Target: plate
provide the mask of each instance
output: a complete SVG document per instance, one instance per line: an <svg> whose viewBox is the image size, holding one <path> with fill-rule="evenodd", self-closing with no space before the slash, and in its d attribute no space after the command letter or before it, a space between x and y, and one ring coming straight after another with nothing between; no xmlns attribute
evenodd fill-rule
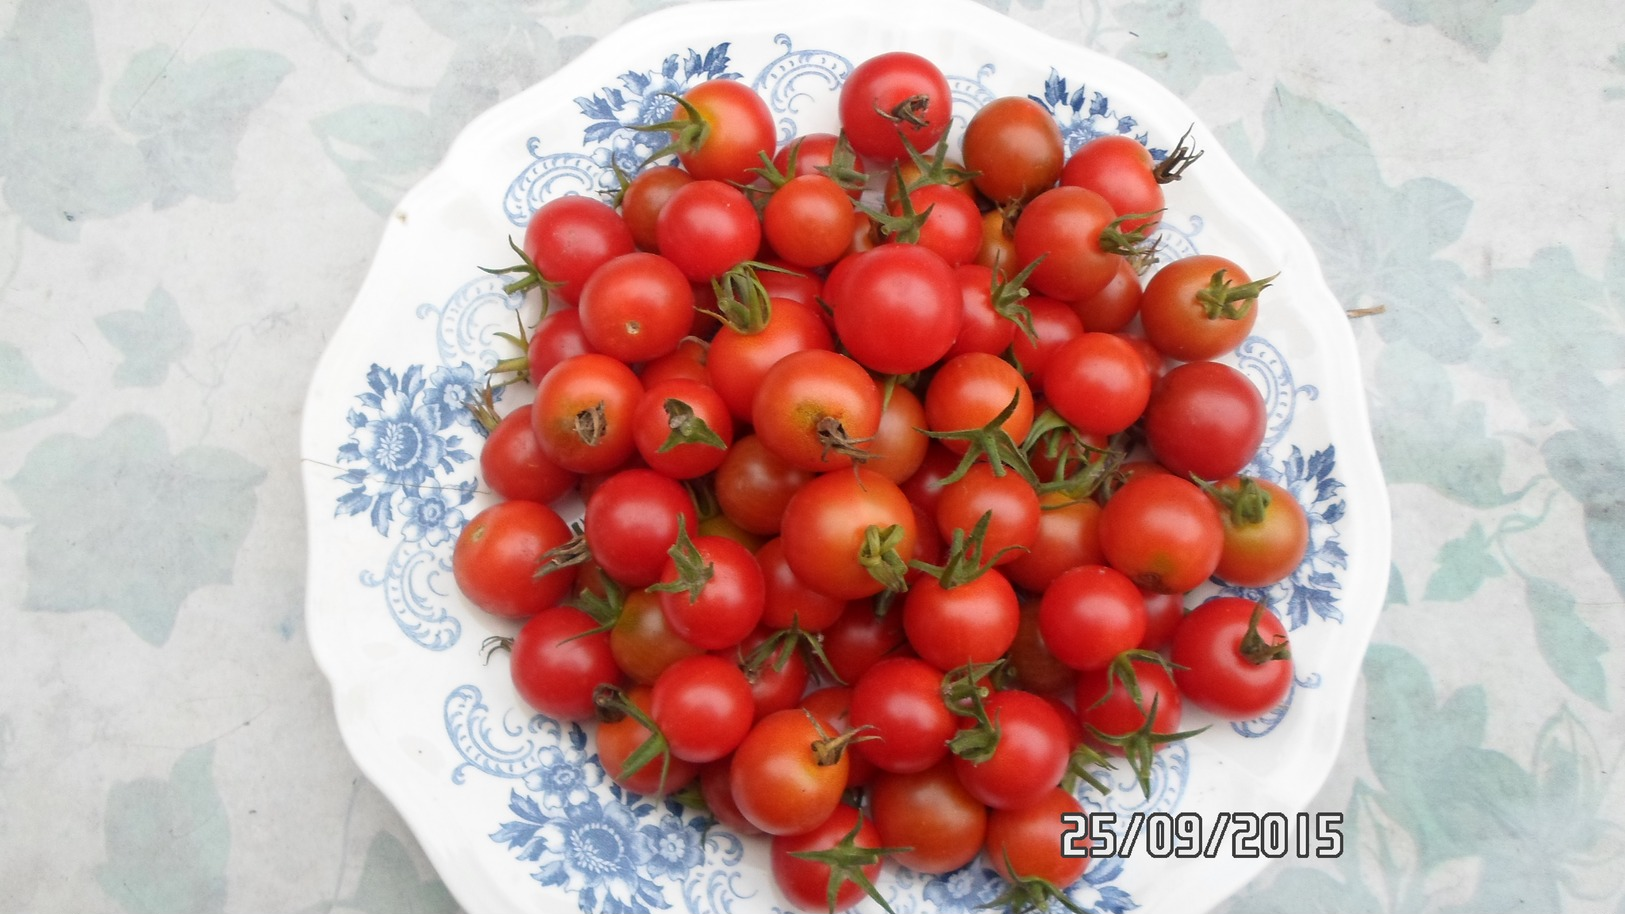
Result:
<svg viewBox="0 0 1625 914"><path fill-rule="evenodd" d="M1341 829L1335 818L1302 815L1336 760L1362 658L1387 588L1390 528L1386 491L1371 438L1353 336L1303 234L1246 178L1182 101L1129 66L1038 32L966 0L893 2L883 20L860 0L797 4L748 1L684 5L639 18L593 46L550 78L477 117L454 142L443 164L406 195L389 220L372 269L321 359L307 393L301 447L309 529L307 625L313 653L332 686L338 728L361 769L398 808L447 886L469 914L547 910L768 912L788 907L767 876L765 841L745 841L674 805L623 794L602 775L586 730L531 714L517 699L503 663L484 663L481 642L514 626L469 608L454 588L449 556L460 525L492 500L477 478L481 434L462 404L478 391L484 371L512 350L497 334L514 329L521 304L478 266L505 264L530 212L550 198L612 186L614 163L630 170L653 151L651 136L631 129L664 116L664 93L716 76L746 80L767 99L783 137L834 127L837 87L855 64L883 50L908 49L934 60L951 79L958 132L969 113L997 95L1031 95L1053 109L1072 149L1094 135L1123 132L1165 152L1189 129L1204 157L1169 192L1160 241L1164 259L1198 250L1232 257L1255 275L1281 274L1264 299L1254 335L1229 359L1263 390L1271 414L1265 447L1250 471L1285 484L1310 512L1311 552L1293 577L1263 593L1292 629L1297 679L1288 703L1262 719L1229 725L1188 711L1187 725L1216 724L1198 737L1160 751L1148 797L1120 770L1110 796L1084 795L1088 809L1115 813L1124 853L1095 860L1070 895L1091 911L1198 911L1210 908L1259 872L1270 857L1329 852ZM973 910L999 893L998 879L981 863L934 878L891 869L881 885L896 912ZM527 393L511 388L498 410L515 407Z"/></svg>

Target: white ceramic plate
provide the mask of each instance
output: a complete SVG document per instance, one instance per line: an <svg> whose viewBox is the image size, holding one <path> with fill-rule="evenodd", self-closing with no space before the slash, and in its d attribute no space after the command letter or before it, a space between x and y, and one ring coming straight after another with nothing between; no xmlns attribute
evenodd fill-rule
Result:
<svg viewBox="0 0 1625 914"><path fill-rule="evenodd" d="M1295 855L1305 834L1297 816L1264 819L1255 857L1237 856L1236 825L1210 843L1223 814L1297 813L1308 805L1336 759L1365 646L1383 600L1389 568L1389 506L1369 431L1353 338L1304 237L1238 170L1185 105L1139 72L962 0L892 2L883 18L862 0L796 4L749 1L681 6L631 22L546 80L480 116L457 139L443 164L407 195L393 214L362 292L333 337L308 391L302 443L309 524L308 629L315 656L332 685L339 727L358 764L401 811L446 884L469 914L571 910L771 911L786 908L765 870L765 842L741 840L675 807L623 795L603 777L586 731L532 715L518 701L502 663L484 664L480 642L513 626L472 610L455 591L448 564L457 529L491 500L476 475L480 436L461 404L477 390L484 370L510 351L494 334L512 329L520 303L477 267L508 263L507 241L542 201L609 185L611 157L631 167L652 151L650 138L627 128L664 114L656 96L717 75L747 80L767 98L784 135L834 128L836 88L853 65L886 49L923 53L950 75L959 120L996 95L1031 94L1053 108L1072 147L1099 133L1124 132L1165 151L1189 128L1205 155L1170 192L1162 240L1166 258L1197 250L1231 256L1254 275L1281 274L1262 302L1256 333L1232 359L1263 389L1272 414L1265 450L1251 471L1287 484L1311 512L1312 552L1298 573L1266 594L1291 627L1298 681L1288 704L1262 720L1214 728L1160 753L1149 799L1122 772L1110 797L1085 794L1085 804L1132 822L1133 813L1177 813L1201 829L1199 843L1174 838L1171 818L1148 818L1132 853L1095 861L1070 895L1092 911L1204 911L1260 871L1273 850ZM891 870L881 885L896 912L973 910L999 892L998 879L980 862L940 879ZM509 410L527 394L512 390L498 406ZM1188 710L1187 726L1211 722Z"/></svg>

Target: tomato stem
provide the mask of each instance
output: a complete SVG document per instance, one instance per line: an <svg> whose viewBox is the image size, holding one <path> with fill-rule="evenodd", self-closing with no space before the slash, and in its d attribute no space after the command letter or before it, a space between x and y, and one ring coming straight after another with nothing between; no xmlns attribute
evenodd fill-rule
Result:
<svg viewBox="0 0 1625 914"><path fill-rule="evenodd" d="M1154 763L1154 754L1159 746L1195 736L1205 731L1208 727L1170 733L1154 731L1154 723L1161 696L1153 696L1150 706L1144 709L1143 724L1136 730L1121 734L1108 734L1091 724L1088 729L1094 738L1105 744L1119 748L1134 773L1145 797L1150 798L1150 778Z"/></svg>
<svg viewBox="0 0 1625 914"><path fill-rule="evenodd" d="M1167 184L1181 179L1185 171L1203 155L1202 151L1196 149L1193 143L1187 145L1195 124L1191 124L1184 132L1173 150L1156 166L1152 170L1153 175L1159 184Z"/></svg>
<svg viewBox="0 0 1625 914"><path fill-rule="evenodd" d="M483 272L493 275L501 276L509 274L518 274L518 278L504 285L503 290L507 295L521 294L532 288L539 288L541 292L542 307L541 312L542 316L546 315L550 306L549 291L559 287L563 283L550 280L543 276L533 259L509 236L508 240L509 246L519 257L521 262L516 265L503 268L494 268L480 267Z"/></svg>
<svg viewBox="0 0 1625 914"><path fill-rule="evenodd" d="M658 757L661 766L656 795L663 798L670 767L671 754L668 742L652 718L627 697L620 688L608 684L599 684L593 695L598 718L603 723L615 723L629 716L651 734L624 760L620 773L622 780L635 774Z"/></svg>
<svg viewBox="0 0 1625 914"><path fill-rule="evenodd" d="M845 190L849 192L863 189L868 184L869 176L858 168L859 160L843 129L837 136L837 140L828 165L818 167L817 171L829 177ZM795 171L792 165L791 172Z"/></svg>
<svg viewBox="0 0 1625 914"><path fill-rule="evenodd" d="M1273 642L1266 642L1262 637L1257 627L1268 607L1264 601L1257 601L1249 618L1248 627L1238 647L1239 653L1252 664L1259 665L1273 661L1291 660L1290 641L1279 635Z"/></svg>
<svg viewBox="0 0 1625 914"><path fill-rule="evenodd" d="M859 561L866 571L889 592L901 592L908 588L906 577L910 566L897 551L904 541L907 531L899 524L893 524L883 528L872 523L865 529L864 541L859 550Z"/></svg>
<svg viewBox="0 0 1625 914"><path fill-rule="evenodd" d="M663 404L670 433L656 453L665 453L684 444L696 444L726 450L727 444L704 420L697 415L691 405L679 399L667 398Z"/></svg>
<svg viewBox="0 0 1625 914"><path fill-rule="evenodd" d="M672 141L649 156L640 164L647 165L667 155L685 155L698 151L710 136L711 128L697 108L686 99L673 93L659 92L657 96L670 99L686 113L686 119L673 118L669 120L647 125L632 125L632 129L643 132L668 132Z"/></svg>
<svg viewBox="0 0 1625 914"><path fill-rule="evenodd" d="M941 481L941 485L946 486L961 479L980 458L985 456L994 475L1002 477L1008 468L1036 487L1040 483L1026 456L1004 428L1004 424L1014 413L1020 401L1021 392L1017 389L1008 405L983 427L948 431L936 431L920 428L915 429L929 437L941 440L959 440L969 443L955 470Z"/></svg>
<svg viewBox="0 0 1625 914"><path fill-rule="evenodd" d="M1273 283L1279 273L1238 286L1226 277L1227 270L1221 268L1211 276L1208 285L1196 293L1196 303L1201 307L1206 318L1210 320L1225 319L1236 320L1245 317L1256 303L1256 299L1262 291Z"/></svg>
<svg viewBox="0 0 1625 914"><path fill-rule="evenodd" d="M896 914L887 901L864 873L863 869L881 862L886 856L911 850L907 847L860 847L855 843L864 821L861 813L851 829L835 846L825 850L791 852L790 856L825 864L830 870L827 894L828 907L832 913L836 910L839 891L842 883L849 881L859 886L889 914Z"/></svg>
<svg viewBox="0 0 1625 914"><path fill-rule="evenodd" d="M1007 850L1003 859L1005 872L1010 873L1007 890L990 902L980 907L995 910L1002 910L1010 914L1023 914L1028 911L1043 911L1049 909L1052 903L1058 903L1076 914L1090 914L1060 888L1042 877L1016 875Z"/></svg>
<svg viewBox="0 0 1625 914"><path fill-rule="evenodd" d="M652 592L680 594L686 592L691 605L697 602L704 588L714 578L715 566L714 562L707 562L688 535L687 526L679 514L677 540L667 553L672 560L678 575L673 581L660 581L645 588Z"/></svg>
<svg viewBox="0 0 1625 914"><path fill-rule="evenodd" d="M1257 483L1255 478L1243 475L1235 488L1225 489L1192 474L1191 478L1211 497L1226 514L1230 524L1239 527L1253 526L1263 522L1272 499L1271 493Z"/></svg>

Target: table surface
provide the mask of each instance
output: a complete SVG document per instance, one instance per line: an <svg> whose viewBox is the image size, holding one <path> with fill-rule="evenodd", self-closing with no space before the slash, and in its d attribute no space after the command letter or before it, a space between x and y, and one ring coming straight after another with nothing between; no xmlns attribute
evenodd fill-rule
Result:
<svg viewBox="0 0 1625 914"><path fill-rule="evenodd" d="M0 617L11 634L0 646L0 909L24 912L445 912L458 908L401 820L346 754L303 628L305 541L297 441L304 391L319 354L360 285L394 201L431 168L471 116L550 73L621 23L665 4L643 0L250 0L226 5L199 0L0 0ZM1318 4L984 0L1009 16L1140 66L1188 101L1250 175L1303 226L1347 308L1383 307L1354 326L1395 521L1392 579L1339 762L1313 808L1344 813L1350 841L1341 859L1276 862L1221 911L1625 911L1625 786L1621 786L1625 562L1625 212L1625 5L1594 0L1347 0Z"/></svg>

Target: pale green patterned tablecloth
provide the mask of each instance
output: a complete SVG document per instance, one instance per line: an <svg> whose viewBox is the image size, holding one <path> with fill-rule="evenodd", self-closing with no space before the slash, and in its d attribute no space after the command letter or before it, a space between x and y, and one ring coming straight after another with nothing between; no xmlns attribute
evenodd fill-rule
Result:
<svg viewBox="0 0 1625 914"><path fill-rule="evenodd" d="M664 4L575 0L151 0L0 0L0 625L0 912L451 912L457 906L396 814L345 753L302 627L305 537L297 446L302 397L318 354L357 290L391 208L476 112L547 75L622 22ZM1304 227L1344 305L1387 309L1356 324L1375 429L1394 504L1394 569L1340 762L1314 808L1345 813L1349 846L1340 860L1277 862L1220 910L1230 912L1625 911L1625 665L1625 157L1625 5L1599 0L1340 0L1324 3L987 0L1007 15L1138 65L1189 101L1248 173Z"/></svg>

